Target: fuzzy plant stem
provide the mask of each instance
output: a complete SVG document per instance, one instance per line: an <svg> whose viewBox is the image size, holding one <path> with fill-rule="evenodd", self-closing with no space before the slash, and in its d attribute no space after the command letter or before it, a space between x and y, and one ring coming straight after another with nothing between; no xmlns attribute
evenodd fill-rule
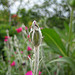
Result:
<svg viewBox="0 0 75 75"><path fill-rule="evenodd" d="M39 46L35 47L34 48L34 70L33 75L38 75L39 71L38 72L39 64Z"/></svg>
<svg viewBox="0 0 75 75"><path fill-rule="evenodd" d="M31 35L32 39L32 42L34 47L34 51L33 64L33 75L38 75L39 73L38 68L39 70L39 48L41 44L42 40L42 34L40 29L36 21L34 20L32 24L32 27L30 32L32 36Z"/></svg>

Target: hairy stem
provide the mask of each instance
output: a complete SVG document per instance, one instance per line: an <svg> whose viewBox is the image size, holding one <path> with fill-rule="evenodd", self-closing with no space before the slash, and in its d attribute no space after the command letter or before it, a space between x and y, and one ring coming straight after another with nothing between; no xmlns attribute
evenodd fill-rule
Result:
<svg viewBox="0 0 75 75"><path fill-rule="evenodd" d="M38 75L39 71L38 73L39 63L39 45L38 47L34 47L35 60L34 61L34 75Z"/></svg>

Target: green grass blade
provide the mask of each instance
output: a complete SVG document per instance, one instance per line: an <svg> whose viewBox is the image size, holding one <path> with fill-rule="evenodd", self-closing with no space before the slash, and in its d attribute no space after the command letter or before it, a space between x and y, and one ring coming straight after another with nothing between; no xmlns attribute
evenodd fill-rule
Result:
<svg viewBox="0 0 75 75"><path fill-rule="evenodd" d="M73 72L73 75L75 75L75 61L72 61L74 60L69 57L61 57L63 58L56 59L49 62L48 65L50 63L59 62L63 62L68 63L71 68Z"/></svg>

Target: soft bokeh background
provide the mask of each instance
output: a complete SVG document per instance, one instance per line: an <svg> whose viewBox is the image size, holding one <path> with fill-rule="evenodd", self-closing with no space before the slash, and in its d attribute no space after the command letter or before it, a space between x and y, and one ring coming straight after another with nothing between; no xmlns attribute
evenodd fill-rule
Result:
<svg viewBox="0 0 75 75"><path fill-rule="evenodd" d="M68 24L69 26L70 11L67 1L68 0L0 0L0 40L1 38L0 43L1 41L2 42L5 35L5 29L9 28L12 33L11 34L12 36L14 32L15 33L16 32L12 29L15 29L15 26L19 26L23 23L27 26L29 27L32 23L33 20L35 20L39 23L40 27L49 28L47 27L51 28L54 27L54 26L59 28L62 29L64 28L64 24ZM3 44L1 43L0 44L0 49L1 49ZM11 30L10 28L11 26Z"/></svg>
<svg viewBox="0 0 75 75"><path fill-rule="evenodd" d="M16 30L18 28L22 26L22 24L23 24L29 28L31 27L33 20L35 20L39 23L37 24L44 29L45 28L50 28L55 29L55 31L59 34L62 39L65 46L67 46L68 36L69 31L70 19L70 8L71 8L68 3L67 0L0 0L0 55L4 55L3 56L4 61L6 57L4 53L6 52L3 51L4 47L4 40L5 36L7 36L6 32L7 28L9 31L9 35L12 37L16 34L20 40L22 40L22 42L24 41L20 38L22 36L18 35L18 34ZM73 14L73 18L74 17L73 21L73 25L72 30L74 34L75 32L75 10ZM73 35L74 43L73 48L74 46L73 59L75 56L75 46L74 48L75 42L75 38L74 40L75 35ZM43 53L45 53L45 56L51 56L52 55L47 55L47 54L49 51L49 49L45 48L43 48L48 50L46 51L45 49ZM48 57L47 61L49 61L49 57ZM50 69L49 65L47 68ZM51 67L53 66L52 64ZM30 29L29 30L30 32Z"/></svg>

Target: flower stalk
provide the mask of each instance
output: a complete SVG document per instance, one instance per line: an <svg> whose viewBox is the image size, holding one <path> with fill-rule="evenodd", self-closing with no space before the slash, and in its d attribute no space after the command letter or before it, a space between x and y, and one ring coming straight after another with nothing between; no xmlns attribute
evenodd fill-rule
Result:
<svg viewBox="0 0 75 75"><path fill-rule="evenodd" d="M38 72L39 64L39 45L38 47L34 47L34 52L35 56L34 63L34 75L38 75L39 71Z"/></svg>
<svg viewBox="0 0 75 75"><path fill-rule="evenodd" d="M67 53L68 57L70 57L70 49L71 45L72 33L72 27L73 15L73 8L71 8L71 12L70 15L71 13L70 17L70 21L69 32L69 38L68 42ZM68 64L68 75L70 75L70 69Z"/></svg>
<svg viewBox="0 0 75 75"><path fill-rule="evenodd" d="M72 26L73 14L73 9L72 7L70 18L70 24L69 31L69 35L68 46L68 50L67 53L69 57L70 47L72 34Z"/></svg>
<svg viewBox="0 0 75 75"><path fill-rule="evenodd" d="M39 71L38 69L39 67L39 48L42 41L42 34L40 29L37 23L35 22L37 21L33 21L31 31L30 32L32 40L32 43L34 47L34 52L33 50L34 54L33 59L34 59L33 64L33 70L32 68L33 72L33 75L38 75ZM32 34L31 35L31 33L32 33Z"/></svg>

